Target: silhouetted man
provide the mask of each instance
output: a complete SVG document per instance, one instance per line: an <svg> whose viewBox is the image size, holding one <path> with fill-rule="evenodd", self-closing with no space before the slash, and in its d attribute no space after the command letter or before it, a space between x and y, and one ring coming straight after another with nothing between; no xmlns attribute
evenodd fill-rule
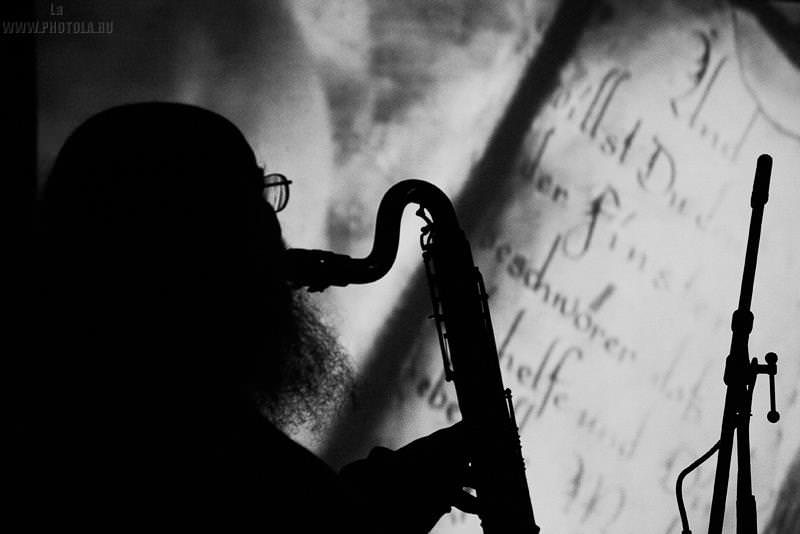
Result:
<svg viewBox="0 0 800 534"><path fill-rule="evenodd" d="M227 531L249 526L260 531L303 532L426 532L451 505L462 501L467 461L457 428L444 430L393 453L383 449L337 473L273 426L327 420L347 395L349 370L334 341L287 283L281 258L285 249L275 211L264 199L263 173L243 136L229 121L211 112L187 105L152 103L117 107L94 116L75 131L59 153L41 201L41 337L32 366L32 393L26 480L39 512L32 521L87 530L222 528Z"/></svg>

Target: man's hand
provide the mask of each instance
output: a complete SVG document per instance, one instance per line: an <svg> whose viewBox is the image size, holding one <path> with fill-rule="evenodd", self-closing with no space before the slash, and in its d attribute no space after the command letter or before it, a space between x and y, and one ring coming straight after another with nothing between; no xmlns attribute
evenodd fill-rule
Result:
<svg viewBox="0 0 800 534"><path fill-rule="evenodd" d="M403 525L398 530L408 532L428 532L444 514L449 512L452 506L469 513L477 513L477 499L465 490L471 483L467 445L462 425L458 424L418 439L396 451L380 447L375 448L367 458L345 466L339 475L343 481L379 508L386 511L386 517L401 517Z"/></svg>

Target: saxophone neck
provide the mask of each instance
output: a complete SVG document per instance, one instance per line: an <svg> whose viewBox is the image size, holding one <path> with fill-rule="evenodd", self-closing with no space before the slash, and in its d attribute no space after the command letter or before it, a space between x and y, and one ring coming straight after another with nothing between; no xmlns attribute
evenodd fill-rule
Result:
<svg viewBox="0 0 800 534"><path fill-rule="evenodd" d="M430 213L436 228L445 231L452 229L460 230L453 206L447 196L437 186L422 180L404 180L391 187L384 196L379 206L376 219L374 240L371 252L365 258L356 258L323 250L301 249L294 248L286 250L285 261L286 277L294 287L307 287L309 291L321 291L332 285L341 286L370 283L379 279L387 273L395 261L399 242L400 226L404 209L409 204L414 203L418 204Z"/></svg>

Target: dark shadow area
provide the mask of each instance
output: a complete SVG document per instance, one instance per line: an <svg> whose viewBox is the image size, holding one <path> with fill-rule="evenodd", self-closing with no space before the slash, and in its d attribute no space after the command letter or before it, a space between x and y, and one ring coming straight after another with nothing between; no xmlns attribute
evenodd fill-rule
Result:
<svg viewBox="0 0 800 534"><path fill-rule="evenodd" d="M29 355L31 340L32 307L30 302L32 225L36 190L37 96L36 63L37 36L30 33L15 33L12 22L31 20L34 14L32 2L4 2L0 11L0 18L5 24L0 40L2 44L3 92L4 98L0 111L0 124L3 130L2 167L3 212L6 223L6 238L3 245L4 271L4 315L3 319L4 343L4 359L2 385L4 402L3 419L13 427L21 416L18 407L25 390L22 380Z"/></svg>
<svg viewBox="0 0 800 534"><path fill-rule="evenodd" d="M795 2L780 2L774 1L770 2L747 0L734 0L730 3L735 7L751 12L758 20L766 31L773 39L789 60L796 68L800 68L800 6Z"/></svg>
<svg viewBox="0 0 800 534"><path fill-rule="evenodd" d="M764 534L796 534L800 525L800 450L798 450L787 472L776 499L776 506L764 529Z"/></svg>

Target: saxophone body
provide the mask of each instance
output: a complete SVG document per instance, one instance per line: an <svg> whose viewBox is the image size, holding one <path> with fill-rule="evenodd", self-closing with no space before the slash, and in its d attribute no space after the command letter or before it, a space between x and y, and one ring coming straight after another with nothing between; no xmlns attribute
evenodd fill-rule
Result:
<svg viewBox="0 0 800 534"><path fill-rule="evenodd" d="M427 222L420 237L446 377L454 383L462 419L470 441L468 445L482 528L488 534L537 533L521 450L521 446L510 393L503 385L486 293L481 275L474 263L469 243L458 223L454 208L446 195L434 185L420 180L404 180L391 187L382 200L378 210L373 250L363 259L316 250L288 249L286 262L288 277L295 286L305 286L312 291L320 291L331 285L343 286L352 283L369 283L382 277L393 264L397 251L402 213L409 203L419 204L418 214Z"/></svg>

